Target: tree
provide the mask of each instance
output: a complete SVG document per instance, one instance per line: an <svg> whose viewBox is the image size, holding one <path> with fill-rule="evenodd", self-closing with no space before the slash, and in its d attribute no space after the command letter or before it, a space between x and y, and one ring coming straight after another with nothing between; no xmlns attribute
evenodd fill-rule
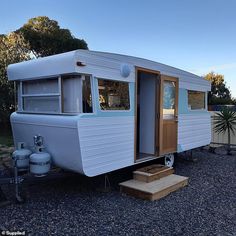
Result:
<svg viewBox="0 0 236 236"><path fill-rule="evenodd" d="M16 31L11 33L7 35L0 35L0 122L9 122L9 117L11 113L15 110L14 91L14 83L8 81L6 69L9 64L17 63L23 61L31 59L37 57L42 56L46 56L64 52L77 49L88 49L87 44L84 40L78 39L71 35L71 32L67 29L63 29L59 26L57 21L51 20L47 17L43 16L30 19L25 25Z"/></svg>
<svg viewBox="0 0 236 236"><path fill-rule="evenodd" d="M227 105L235 103L234 102L231 96L231 94L229 89L226 85L226 83L223 75L217 74L213 72L211 72L206 75L205 74L205 79L209 80L211 83L211 90L208 95L208 104L213 105L223 105L227 104Z"/></svg>
<svg viewBox="0 0 236 236"><path fill-rule="evenodd" d="M52 55L69 51L77 49L88 49L87 44L83 39L78 39L74 37L68 29L64 29L59 26L57 21L52 20L45 16L40 16L31 19L19 29L16 31L22 33L24 37L29 43L30 49L36 57L40 57Z"/></svg>
<svg viewBox="0 0 236 236"><path fill-rule="evenodd" d="M228 140L227 151L228 155L232 154L230 153L231 149L230 150L231 138L231 131L233 135L235 135L236 127L236 112L226 107L220 112L215 114L217 115L214 118L214 123L215 125L214 130L218 133L226 133L226 130L228 135Z"/></svg>
<svg viewBox="0 0 236 236"><path fill-rule="evenodd" d="M9 64L15 63L26 60L30 59L30 51L28 50L29 44L25 40L22 34L18 33L11 33L7 35L0 35L0 96L0 122L4 123L9 122L9 117L11 113L15 109L14 86L13 82L8 81L6 69Z"/></svg>

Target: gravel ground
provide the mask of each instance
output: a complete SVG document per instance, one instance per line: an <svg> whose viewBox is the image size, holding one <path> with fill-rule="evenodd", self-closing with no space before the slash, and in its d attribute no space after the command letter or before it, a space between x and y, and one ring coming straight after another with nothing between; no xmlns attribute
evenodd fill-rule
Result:
<svg viewBox="0 0 236 236"><path fill-rule="evenodd" d="M195 151L194 156L198 159L194 163L183 159L179 160L176 167L176 173L182 175L190 177L189 186L182 189L158 201L150 202L126 196L119 193L118 183L131 177L132 168L128 168L111 173L109 176L111 184L111 191L107 193L98 192L97 187L101 186L103 180L102 176L94 178L88 178L83 176L75 175L66 176L62 179L57 179L35 184L28 184L22 187L28 196L27 202L21 205L13 204L0 208L0 229L12 231L25 231L30 235L126 235L205 235L216 235L221 236L236 235L236 155L228 156L220 154L210 154L206 151ZM13 200L12 188L5 186L3 189L9 198Z"/></svg>

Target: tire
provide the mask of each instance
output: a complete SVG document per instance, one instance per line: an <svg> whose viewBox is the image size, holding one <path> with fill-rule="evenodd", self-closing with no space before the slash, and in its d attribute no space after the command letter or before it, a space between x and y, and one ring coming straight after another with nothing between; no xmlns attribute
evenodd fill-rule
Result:
<svg viewBox="0 0 236 236"><path fill-rule="evenodd" d="M172 152L171 154L166 154L164 157L164 165L168 167L174 167L175 163L175 156Z"/></svg>

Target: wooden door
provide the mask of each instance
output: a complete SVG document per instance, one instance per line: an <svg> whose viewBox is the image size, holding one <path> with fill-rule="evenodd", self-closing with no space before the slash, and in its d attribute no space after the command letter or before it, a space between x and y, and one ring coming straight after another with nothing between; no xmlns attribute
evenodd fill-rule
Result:
<svg viewBox="0 0 236 236"><path fill-rule="evenodd" d="M177 150L177 143L178 121L178 78L162 75L161 74L161 78L160 101L160 114L159 125L160 123L159 132L159 155L176 152Z"/></svg>

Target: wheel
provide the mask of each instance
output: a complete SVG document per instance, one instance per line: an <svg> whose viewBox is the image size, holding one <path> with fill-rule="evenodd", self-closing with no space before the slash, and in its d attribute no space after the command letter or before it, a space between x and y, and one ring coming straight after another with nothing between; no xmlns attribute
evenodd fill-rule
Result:
<svg viewBox="0 0 236 236"><path fill-rule="evenodd" d="M164 157L164 165L168 167L173 167L174 165L174 161L175 159L174 154L166 154Z"/></svg>

